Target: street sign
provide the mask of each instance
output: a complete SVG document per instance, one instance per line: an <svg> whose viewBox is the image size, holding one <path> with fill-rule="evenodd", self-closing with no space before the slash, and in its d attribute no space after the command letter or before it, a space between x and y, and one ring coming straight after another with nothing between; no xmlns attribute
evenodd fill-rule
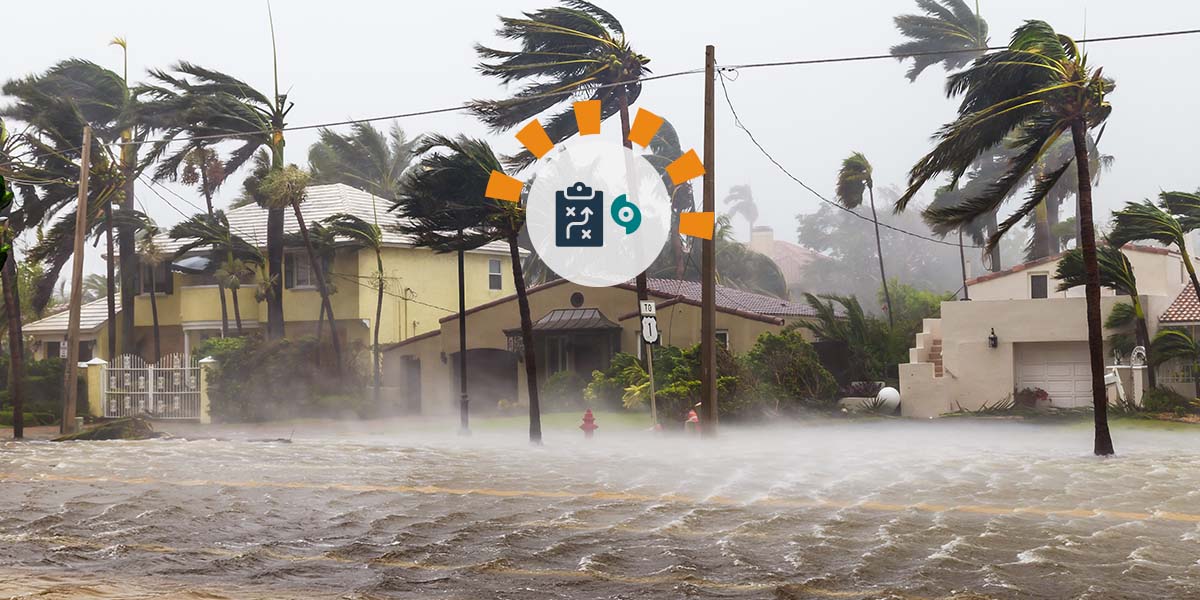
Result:
<svg viewBox="0 0 1200 600"><path fill-rule="evenodd" d="M643 341L648 344L654 344L658 343L660 334L658 329L656 317L652 316L645 316L641 318L641 336Z"/></svg>
<svg viewBox="0 0 1200 600"><path fill-rule="evenodd" d="M652 301L639 301L640 313L641 317L652 317L656 315L656 304Z"/></svg>

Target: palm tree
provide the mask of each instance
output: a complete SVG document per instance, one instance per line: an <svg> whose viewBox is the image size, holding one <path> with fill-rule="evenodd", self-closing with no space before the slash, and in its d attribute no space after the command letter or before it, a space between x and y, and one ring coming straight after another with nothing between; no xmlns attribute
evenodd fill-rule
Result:
<svg viewBox="0 0 1200 600"><path fill-rule="evenodd" d="M176 251L174 256L179 257L194 251L202 246L207 248L210 268L215 271L224 270L216 276L222 312L222 336L229 336L229 327L225 296L225 291L236 275L245 271L245 266L237 268L236 261L253 261L259 257L258 250L232 231L226 214L219 209L211 213L196 214L172 227L168 234L171 238L187 240ZM243 333L238 305L237 290L233 288L233 297L237 330L239 335Z"/></svg>
<svg viewBox="0 0 1200 600"><path fill-rule="evenodd" d="M560 6L543 9L517 17L502 17L498 37L519 42L520 50L505 50L476 45L476 51L483 61L477 67L482 74L499 79L502 83L529 82L510 99L471 102L472 111L495 131L506 131L573 99L585 98L601 102L601 120L619 114L622 144L631 150L629 106L641 95L641 78L648 74L648 58L634 51L627 40L623 26L614 15L586 0L562 0ZM555 145L577 133L578 127L571 105L550 116L543 124L547 134ZM535 157L526 150L511 158L508 162L519 170L532 163ZM639 301L647 299L646 275L643 271L635 279Z"/></svg>
<svg viewBox="0 0 1200 600"><path fill-rule="evenodd" d="M0 284L2 288L8 335L10 362L9 384L10 392L10 401L13 413L13 439L23 439L23 406L24 352L15 260L8 260L13 237L9 222L14 196L3 175L0 174L0 244ZM2 121L0 121L0 148L6 148L7 134ZM6 150L0 156L0 160L7 160L10 155Z"/></svg>
<svg viewBox="0 0 1200 600"><path fill-rule="evenodd" d="M525 217L524 204L489 199L484 195L492 170L504 172L501 162L486 142L461 136L454 138L435 135L426 138L417 153L425 155L417 166L406 174L401 195L393 208L402 216L397 228L415 238L415 244L444 252L473 248L492 241L503 240L508 242L520 317L524 358L529 397L530 441L539 445L542 440L536 359L531 318L518 241Z"/></svg>
<svg viewBox="0 0 1200 600"><path fill-rule="evenodd" d="M881 278L889 324L894 326L893 312L886 274L883 261L879 225L874 201L872 167L864 155L859 152L855 152L843 161L837 177L836 200L847 209L853 210L862 204L865 189L869 199L875 231L876 244Z"/></svg>
<svg viewBox="0 0 1200 600"><path fill-rule="evenodd" d="M272 173L284 169L284 130L287 116L293 105L279 89L277 61L275 67L274 96L267 96L244 82L229 75L186 62L178 62L168 70L150 70L152 83L139 86L135 91L137 97L146 99L141 118L162 133L162 141L155 143L145 162L160 161L153 175L156 180L174 180L188 156L222 142L235 142L239 145L231 152L223 167L225 177L235 173L254 157L259 149L269 149L269 168ZM284 206L268 205L267 250L270 291L265 298L268 304L268 336L277 339L284 336L282 293ZM171 143L180 135L187 140L181 145Z"/></svg>
<svg viewBox="0 0 1200 600"><path fill-rule="evenodd" d="M83 302L91 302L106 296L109 289L109 279L104 275L93 273L85 276L82 283L82 296Z"/></svg>
<svg viewBox="0 0 1200 600"><path fill-rule="evenodd" d="M1164 328L1157 333L1152 342L1149 360L1152 369L1172 360L1183 362L1191 373L1195 387L1195 395L1200 398L1200 369L1196 368L1200 360L1200 345L1187 330L1179 328Z"/></svg>
<svg viewBox="0 0 1200 600"><path fill-rule="evenodd" d="M377 407L381 398L381 381L380 330L385 288L385 275L382 257L383 243L382 231L378 225L364 220L356 216L344 213L338 213L324 220L325 225L336 237L348 239L357 246L371 249L376 256L377 270L374 284L377 294L377 301L375 314L372 349L374 400Z"/></svg>
<svg viewBox="0 0 1200 600"><path fill-rule="evenodd" d="M900 15L893 18L896 27L909 41L891 47L891 54L902 62L911 58L914 62L906 75L912 83L930 66L941 63L945 72L953 72L967 65L986 52L988 45L988 24L979 13L977 0L974 13L963 0L917 0L917 4L925 14ZM972 178L990 182L989 173L996 171L997 157L989 155L981 157L972 168ZM1001 270L999 247L993 247L986 254L988 267L994 271ZM996 212L992 211L981 219L989 235L994 234L998 226ZM959 233L974 237L973 226ZM962 197L951 196L943 199L943 204ZM976 241L976 245L982 245L984 241ZM962 265L965 272L965 258Z"/></svg>
<svg viewBox="0 0 1200 600"><path fill-rule="evenodd" d="M205 199L207 212L211 216L214 212L213 197L226 178L224 165L215 149L197 146L184 155L180 176L180 181L185 184L197 187Z"/></svg>
<svg viewBox="0 0 1200 600"><path fill-rule="evenodd" d="M759 215L757 204L754 200L751 188L748 184L734 185L724 199L724 204L731 205L728 211L729 216L741 215L747 220L751 237L752 237L754 225L758 219Z"/></svg>
<svg viewBox="0 0 1200 600"><path fill-rule="evenodd" d="M300 235L315 276L323 307L330 320L331 342L338 370L342 369L343 363L340 342L330 299L330 290L326 283L323 261L317 256L300 206L307 198L307 188L311 179L309 174L293 164L280 169L272 170L262 182L262 191L265 195L268 209L275 210L290 206L294 213L298 226Z"/></svg>
<svg viewBox="0 0 1200 600"><path fill-rule="evenodd" d="M367 123L355 123L350 134L340 134L324 127L319 130L319 141L309 148L309 167L315 184L343 183L389 200L397 197L402 176L415 157L414 150L421 138L409 139L399 125L394 122L387 135Z"/></svg>
<svg viewBox="0 0 1200 600"><path fill-rule="evenodd" d="M1113 213L1112 221L1113 228L1109 235L1109 242L1118 247L1134 241L1152 240L1165 246L1174 246L1181 256L1182 261L1191 281L1195 295L1200 302L1200 284L1188 248L1187 233L1200 222L1187 220L1188 228L1183 225L1184 221L1163 210L1148 200L1139 203L1129 202L1124 209ZM1178 210L1186 210L1183 202L1186 196L1178 193L1163 193L1164 203Z"/></svg>
<svg viewBox="0 0 1200 600"><path fill-rule="evenodd" d="M1091 67L1073 40L1040 21L1028 21L1015 31L1008 48L978 57L970 67L949 77L947 89L949 96L964 95L957 120L944 126L936 136L938 146L911 169L908 189L895 205L902 211L925 183L941 174L950 172L956 181L983 154L1013 134L1016 155L1006 163L1004 174L991 186L956 206L925 211L931 220L956 228L998 208L1011 194L1015 187L1061 136L1069 132L1073 138L1078 182L1080 241L1087 275L1086 298L1095 421L1095 454L1106 455L1113 452L1106 411L1107 405L1103 374L1103 347L1099 274L1092 213L1090 160L1086 140L1087 130L1101 126L1112 111L1106 97L1115 84ZM1036 174L1025 203L1006 219L987 243L994 248L1001 236L1039 206L1070 165L1070 161L1054 171Z"/></svg>
<svg viewBox="0 0 1200 600"><path fill-rule="evenodd" d="M695 210L694 191L689 181L676 185L665 168L682 156L685 152L680 142L677 131L669 121L665 119L659 129L651 140L648 153L642 156L658 171L671 198L672 208L672 219L670 233L670 263L673 267L672 277L676 279L684 279L686 269L685 260L688 256L684 247L684 239L679 233L679 225L681 213Z"/></svg>
<svg viewBox="0 0 1200 600"><path fill-rule="evenodd" d="M1138 292L1136 277L1128 257L1112 242L1097 247L1097 258L1099 262L1100 282L1102 286L1129 296L1138 344L1149 350L1151 346L1145 310ZM1086 272L1082 250L1077 248L1067 251L1061 258L1056 269L1055 278L1059 280L1058 291L1065 291L1071 288L1086 284ZM1155 387L1157 382L1154 369L1150 368L1148 378L1150 387ZM1120 325L1121 319L1110 319L1112 325Z"/></svg>
<svg viewBox="0 0 1200 600"><path fill-rule="evenodd" d="M138 241L137 250L139 259L142 266L148 267L150 288L149 294L151 306L154 353L154 363L158 363L161 359L161 338L157 305L157 276L158 268L165 262L169 262L169 257L156 240L160 230L153 220L146 215L136 211L132 213L126 213L126 218L133 219L137 222ZM170 269L167 269L167 277L171 277Z"/></svg>
<svg viewBox="0 0 1200 600"><path fill-rule="evenodd" d="M866 314L856 297L836 295L814 295L806 292L805 299L816 314L814 319L799 322L799 326L810 331L821 341L837 342L846 348L849 355L847 376L856 381L869 381L883 378L889 360L886 354L888 343L888 331L883 330L882 323Z"/></svg>

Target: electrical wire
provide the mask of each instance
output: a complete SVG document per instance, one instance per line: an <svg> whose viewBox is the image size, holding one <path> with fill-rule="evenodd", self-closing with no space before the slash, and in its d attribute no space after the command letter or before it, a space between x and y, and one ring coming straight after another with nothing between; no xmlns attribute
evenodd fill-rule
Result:
<svg viewBox="0 0 1200 600"><path fill-rule="evenodd" d="M722 88L725 99L734 118L736 126L743 131L762 154L784 174L820 200L835 208L867 222L873 223L883 228L905 235L931 242L957 248L960 244L908 231L870 218L825 197L793 174L772 155L763 146L741 120L731 100L725 81L724 73L718 73L718 79ZM982 250L982 246L963 244L963 247Z"/></svg>

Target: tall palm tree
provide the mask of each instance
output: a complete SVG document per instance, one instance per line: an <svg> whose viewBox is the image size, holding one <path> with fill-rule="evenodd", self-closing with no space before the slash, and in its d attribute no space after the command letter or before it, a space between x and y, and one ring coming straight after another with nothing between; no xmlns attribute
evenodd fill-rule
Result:
<svg viewBox="0 0 1200 600"><path fill-rule="evenodd" d="M683 279L685 275L687 254L684 247L684 239L679 232L680 215L684 212L695 211L694 189L689 181L676 185L665 168L682 156L685 151L680 142L677 131L669 121L665 119L659 129L651 140L648 153L643 156L657 171L670 195L672 207L672 218L670 232L670 256L673 267L672 276L676 279Z"/></svg>
<svg viewBox="0 0 1200 600"><path fill-rule="evenodd" d="M1179 328L1164 328L1157 333L1152 343L1149 361L1153 369L1171 360L1176 360L1186 364L1194 381L1196 397L1200 397L1200 371L1197 367L1200 362L1200 344L1189 331Z"/></svg>
<svg viewBox="0 0 1200 600"><path fill-rule="evenodd" d="M315 252L300 205L307 199L307 190L311 177L308 173L293 164L280 169L273 169L262 183L262 191L266 197L268 210L281 210L285 207L291 207L294 213L302 240L316 279L322 305L330 320L331 342L338 370L343 367L342 354L330 298L330 288L325 284L327 280L323 263Z"/></svg>
<svg viewBox="0 0 1200 600"><path fill-rule="evenodd" d="M641 94L641 78L648 74L649 59L633 50L618 18L587 0L563 0L559 6L526 13L521 17L503 17L496 36L521 43L519 50L504 50L476 44L476 51L483 61L477 67L480 72L506 84L526 82L510 99L472 102L471 110L495 131L506 131L565 103L584 98L601 101L601 120L619 114L622 145L631 149L629 107ZM572 106L568 105L549 117L543 124L547 134L555 145L578 132ZM508 161L519 170L532 163L534 157L526 149ZM638 300L647 300L646 274L642 272L635 278Z"/></svg>
<svg viewBox="0 0 1200 600"><path fill-rule="evenodd" d="M259 149L268 149L270 158L269 167L272 172L284 169L284 130L287 116L293 105L279 88L277 62L275 68L274 95L268 96L233 76L186 62L178 62L168 70L150 70L151 83L137 87L134 93L145 101L141 118L162 134L162 141L155 143L145 162L159 162L153 177L158 180L175 180L188 155L223 142L234 142L238 145L228 156L223 169L225 176L233 174L253 158ZM268 308L268 336L277 339L284 335L282 292L284 206L270 205L268 209L267 250L270 292L266 297ZM173 142L178 136L186 140L181 145Z"/></svg>
<svg viewBox="0 0 1200 600"><path fill-rule="evenodd" d="M380 330L386 280L382 257L383 243L382 231L377 224L366 221L359 217L345 213L338 213L324 220L325 225L336 237L348 239L354 245L372 250L375 254L377 271L373 285L377 292L372 349L374 400L377 407L381 398L381 364Z"/></svg>
<svg viewBox="0 0 1200 600"><path fill-rule="evenodd" d="M1090 160L1086 142L1087 130L1101 126L1112 111L1106 96L1114 89L1114 83L1090 65L1073 40L1040 21L1028 21L1016 29L1008 48L978 57L971 66L950 76L946 89L950 96L964 95L957 120L944 126L936 135L937 146L911 169L908 189L895 205L902 211L925 183L941 174L950 173L956 181L979 157L1013 134L1016 153L994 185L956 206L925 211L930 219L955 228L997 209L1010 195L1017 184L1060 137L1069 132L1074 142L1075 159L1052 172L1037 173L1024 204L1005 220L987 244L994 247L1002 235L1036 209L1073 162L1078 172L1080 242L1087 274L1086 296L1095 424L1094 453L1105 456L1114 452L1107 422L1107 404L1103 374L1103 337L1100 309L1100 283L1092 211Z"/></svg>
<svg viewBox="0 0 1200 600"><path fill-rule="evenodd" d="M13 413L13 439L23 439L23 402L24 356L19 299L15 264L15 260L9 260L13 238L13 229L9 224L14 195L3 175L0 173L0 276L7 327L10 359L9 385L10 391L10 402ZM7 149L7 134L2 120L0 123L0 148ZM0 160L8 161L10 154L6 151L0 154Z"/></svg>
<svg viewBox="0 0 1200 600"><path fill-rule="evenodd" d="M158 288L157 273L160 266L170 260L167 253L158 243L156 239L160 232L159 227L150 217L138 211L130 213L123 213L120 218L133 221L138 237L137 249L140 265L148 268L150 289L149 293L151 306L154 359L153 363L158 363L161 359L161 336L157 304L157 292ZM167 277L171 277L170 269L167 269Z"/></svg>
<svg viewBox="0 0 1200 600"><path fill-rule="evenodd" d="M1118 293L1128 295L1130 299L1138 344L1149 350L1151 346L1145 310L1138 291L1136 277L1132 266L1127 256L1112 242L1097 247L1101 285ZM1086 284L1086 272L1082 250L1077 248L1066 252L1059 261L1055 276L1060 282L1057 287L1058 291L1063 291ZM1156 377L1153 367L1148 371L1149 387L1156 387Z"/></svg>
<svg viewBox="0 0 1200 600"><path fill-rule="evenodd" d="M856 151L844 160L838 174L835 198L845 208L853 210L862 204L865 190L869 199L874 227L881 280L889 323L894 326L894 317L882 253L880 232L873 192L872 166L862 153Z"/></svg>
<svg viewBox="0 0 1200 600"><path fill-rule="evenodd" d="M930 66L941 63L946 73L957 71L985 53L988 46L988 24L979 13L978 0L974 11L962 0L917 0L917 5L925 14L900 15L893 18L895 26L908 41L891 47L891 54L901 62L910 59L914 62L906 74L912 83ZM996 171L997 157L985 155L977 161L972 170L972 177L990 181L989 172ZM994 271L1001 270L999 247L993 247L986 254L988 267ZM994 210L981 219L990 236L998 227L997 216ZM956 196L943 198L943 203L962 198ZM965 230L959 233L972 237L973 231ZM977 246L983 241L976 241Z"/></svg>
<svg viewBox="0 0 1200 600"><path fill-rule="evenodd" d="M185 154L181 165L180 180L184 184L197 187L205 199L208 215L214 214L213 196L226 179L224 163L215 149L204 147L196 147Z"/></svg>
<svg viewBox="0 0 1200 600"><path fill-rule="evenodd" d="M205 247L208 251L209 268L215 271L225 269L221 275L216 276L222 311L222 336L229 336L229 327L225 296L225 292L233 276L245 268L236 268L235 261L253 261L259 257L259 250L232 231L226 214L219 209L211 213L202 213L194 215L172 227L168 234L171 238L186 240L176 251L174 256L179 257L194 251L198 248ZM233 289L233 298L237 331L239 335L243 333L236 289Z"/></svg>
<svg viewBox="0 0 1200 600"><path fill-rule="evenodd" d="M753 197L751 187L747 184L733 186L725 197L723 203L730 207L727 212L731 216L740 214L747 220L751 237L752 237L754 225L759 216L758 207Z"/></svg>
<svg viewBox="0 0 1200 600"><path fill-rule="evenodd" d="M423 142L418 152L424 155L419 164L406 174L402 192L394 208L402 217L397 229L414 237L416 244L445 252L480 246L491 241L505 240L508 244L518 302L529 400L530 442L540 444L542 439L536 359L530 310L518 242L525 218L524 204L489 199L484 195L492 170L504 172L501 162L486 142L461 136L453 138L433 134Z"/></svg>
<svg viewBox="0 0 1200 600"><path fill-rule="evenodd" d="M327 128L319 129L319 140L309 148L309 167L315 184L343 183L389 200L394 199L398 194L402 175L415 158L414 150L421 138L409 139L398 123L393 123L386 135L368 123L357 123L351 126L351 134L341 134Z"/></svg>
<svg viewBox="0 0 1200 600"><path fill-rule="evenodd" d="M1139 203L1133 202L1127 203L1124 209L1114 212L1112 218L1113 228L1109 235L1109 242L1118 247L1134 241L1152 240L1165 246L1174 246L1179 253L1199 302L1200 300L1200 284L1188 247L1187 235L1200 221L1193 221L1186 217L1182 220L1165 211L1148 200ZM1183 201L1186 197L1177 193L1163 193L1164 204L1179 210L1186 210ZM1184 222L1189 223L1186 228Z"/></svg>

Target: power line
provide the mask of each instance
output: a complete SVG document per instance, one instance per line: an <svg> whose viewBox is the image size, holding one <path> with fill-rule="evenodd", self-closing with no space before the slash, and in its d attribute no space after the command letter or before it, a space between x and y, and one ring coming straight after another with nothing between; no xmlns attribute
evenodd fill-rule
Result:
<svg viewBox="0 0 1200 600"><path fill-rule="evenodd" d="M772 155L768 152L741 120L731 100L725 81L725 75L719 73L718 77L727 103L735 121L736 126L743 131L762 154L782 172L788 177L822 201L835 208L867 222L874 223L881 227L906 235L927 241L957 248L960 244L927 236L877 221L829 199L824 196L793 174ZM981 250L984 247L971 244L965 244L962 246Z"/></svg>

